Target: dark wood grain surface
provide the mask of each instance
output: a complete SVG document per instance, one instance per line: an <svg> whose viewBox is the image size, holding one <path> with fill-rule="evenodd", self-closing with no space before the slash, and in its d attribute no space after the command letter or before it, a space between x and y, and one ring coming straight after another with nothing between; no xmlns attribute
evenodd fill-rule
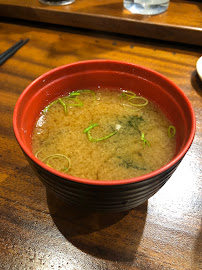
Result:
<svg viewBox="0 0 202 270"><path fill-rule="evenodd" d="M181 42L187 44L202 45L202 3L200 0L196 1L184 0L170 0L170 4L168 10L161 14L153 16L146 16L133 14L123 7L123 0L100 0L96 1L92 0L75 0L75 2L69 5L63 6L49 6L41 4L38 0L0 0L0 16L43 22L69 26L80 27L87 29L91 29L118 33L164 40Z"/></svg>
<svg viewBox="0 0 202 270"><path fill-rule="evenodd" d="M118 35L110 35L105 33L62 27L52 27L44 25L30 25L26 23L3 21L0 22L0 54L20 39L30 38L29 42L19 50L16 54L0 67L0 270L50 270L55 269L82 270L199 270L202 266L202 233L201 229L202 199L201 185L202 145L202 85L196 73L195 67L197 59L201 56L201 49L197 47L161 42L155 42L151 40ZM22 153L14 137L12 123L12 115L15 104L20 94L29 83L43 73L55 67L76 61L91 59L104 59L102 58L126 61L142 65L155 70L168 77L180 87L190 100L195 110L197 126L195 139L189 151L174 174L161 190L144 204L130 211L113 214L90 213L71 208L49 193L33 173Z"/></svg>

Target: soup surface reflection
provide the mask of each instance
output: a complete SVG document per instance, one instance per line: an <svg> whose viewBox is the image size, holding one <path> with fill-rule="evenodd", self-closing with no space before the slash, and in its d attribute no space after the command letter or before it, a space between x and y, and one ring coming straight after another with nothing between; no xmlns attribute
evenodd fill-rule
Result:
<svg viewBox="0 0 202 270"><path fill-rule="evenodd" d="M41 113L34 130L32 138L32 149L37 158L51 167L57 170L77 177L96 180L116 180L132 178L146 174L155 170L161 167L170 161L174 157L176 144L175 139L175 129L158 108L146 99L137 93L135 94L129 91L118 90L97 89L99 90L81 90L75 91L50 103Z"/></svg>

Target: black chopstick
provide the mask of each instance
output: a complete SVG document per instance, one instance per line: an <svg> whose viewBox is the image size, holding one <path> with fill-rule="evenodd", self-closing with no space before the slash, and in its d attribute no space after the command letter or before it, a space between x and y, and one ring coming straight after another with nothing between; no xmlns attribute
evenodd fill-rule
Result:
<svg viewBox="0 0 202 270"><path fill-rule="evenodd" d="M10 48L1 54L0 55L0 65L1 65L6 61L18 50L25 44L30 40L28 39L24 40L21 40L15 44Z"/></svg>

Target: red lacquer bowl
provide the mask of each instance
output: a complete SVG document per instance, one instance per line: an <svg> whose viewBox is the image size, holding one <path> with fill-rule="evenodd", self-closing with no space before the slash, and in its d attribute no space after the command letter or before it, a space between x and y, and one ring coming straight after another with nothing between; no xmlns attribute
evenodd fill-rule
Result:
<svg viewBox="0 0 202 270"><path fill-rule="evenodd" d="M48 189L68 203L76 206L83 207L99 211L119 211L131 209L147 200L159 190L166 182L170 177L188 150L193 140L195 132L195 118L193 109L188 99L180 88L167 78L160 74L152 70L134 64L110 60L92 60L74 63L59 67L48 72L38 78L34 81L23 91L16 104L13 117L13 125L16 138L22 150L35 173ZM31 138L34 125L40 113L45 106L59 96L74 90L95 88L99 86L102 88L122 88L136 92L140 90L141 94L150 100L156 103L171 121L177 130L176 136L177 144L175 157L167 164L161 168L151 173L142 176L129 179L110 181L102 181L83 179L64 174L53 169L44 164L33 155L31 147Z"/></svg>

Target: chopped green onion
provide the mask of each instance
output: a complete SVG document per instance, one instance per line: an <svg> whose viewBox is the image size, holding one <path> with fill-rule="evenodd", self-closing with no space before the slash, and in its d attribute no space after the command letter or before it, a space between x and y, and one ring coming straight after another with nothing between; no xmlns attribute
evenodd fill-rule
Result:
<svg viewBox="0 0 202 270"><path fill-rule="evenodd" d="M135 97L136 95L134 92L130 91L128 91L124 90L121 95L121 97L127 97L125 96L131 97Z"/></svg>
<svg viewBox="0 0 202 270"><path fill-rule="evenodd" d="M53 105L58 102L58 99L54 101L44 108L42 112L44 113L48 111L52 105Z"/></svg>
<svg viewBox="0 0 202 270"><path fill-rule="evenodd" d="M42 148L40 149L36 152L35 157L38 158L38 154L42 151Z"/></svg>
<svg viewBox="0 0 202 270"><path fill-rule="evenodd" d="M71 92L68 97L75 96L81 95L80 94L80 93L75 92Z"/></svg>
<svg viewBox="0 0 202 270"><path fill-rule="evenodd" d="M147 105L148 104L148 100L145 98L141 96L135 96L130 98L129 97L128 101L130 104L136 107L142 107ZM143 102L145 103L137 104L136 104L130 101L131 100L133 99L137 99L145 101Z"/></svg>
<svg viewBox="0 0 202 270"><path fill-rule="evenodd" d="M101 138L96 138L98 139L93 138L90 132L90 130L96 126L100 125L98 124L92 124L91 122L90 126L85 129L84 128L84 133L88 133L87 134L89 141L94 142L96 142L104 140L116 134L118 132L116 131L115 131L111 133L110 134L105 136Z"/></svg>
<svg viewBox="0 0 202 270"><path fill-rule="evenodd" d="M148 141L148 140L145 139L144 134L145 133L141 133L141 139L143 142L144 149L146 144L150 147L150 145Z"/></svg>
<svg viewBox="0 0 202 270"><path fill-rule="evenodd" d="M176 132L176 128L175 127L171 125L170 127L169 125L168 132L168 137L171 138L175 136Z"/></svg>
<svg viewBox="0 0 202 270"><path fill-rule="evenodd" d="M100 125L98 124L92 124L91 122L90 126L85 129L84 128L84 133L87 133L88 131L96 126Z"/></svg>
<svg viewBox="0 0 202 270"><path fill-rule="evenodd" d="M129 104L135 107L139 107L134 111L138 111L140 110L150 102L145 98L141 96L137 96L136 94L131 91L128 91L124 90L124 91L121 95L121 99L122 97L126 98L127 96L127 100ZM140 104L134 103L132 101L133 99L139 100L143 100L145 102Z"/></svg>
<svg viewBox="0 0 202 270"><path fill-rule="evenodd" d="M52 168L50 164L49 163L51 159L56 158L65 158L68 162L68 166L63 168L62 172L64 172L68 171L71 166L71 164L70 160L66 155L60 154L52 154L54 155L50 155L44 158L42 161L43 162L48 166Z"/></svg>
<svg viewBox="0 0 202 270"><path fill-rule="evenodd" d="M65 103L66 106L82 107L83 106L83 102L79 99L72 97L66 96L68 97L63 97L64 102L70 100L68 101L73 101L71 100L78 102L76 103Z"/></svg>
<svg viewBox="0 0 202 270"><path fill-rule="evenodd" d="M67 108L65 102L60 98L58 98L59 103L61 103L64 109L65 114L67 114Z"/></svg>
<svg viewBox="0 0 202 270"><path fill-rule="evenodd" d="M83 106L83 102L81 100L77 99L77 96L81 95L81 93L90 93L94 95L95 98L95 94L94 91L86 89L83 90L79 90L71 92L68 96L63 97L59 98L56 100L52 102L47 106L44 108L42 112L44 113L48 111L52 105L53 106L55 103L59 103L58 102L63 106L65 114L67 114L67 106L81 107ZM67 100L73 100L77 102L78 103L70 103L68 104L64 102Z"/></svg>
<svg viewBox="0 0 202 270"><path fill-rule="evenodd" d="M88 139L92 142L96 142L104 140L116 134L118 132L116 131L115 131L111 133L110 134L105 136L101 138L97 138L97 139L92 138L90 131L89 129L88 134Z"/></svg>
<svg viewBox="0 0 202 270"><path fill-rule="evenodd" d="M95 96L95 92L91 90L87 89L82 89L84 90L78 90L75 92L82 93L89 93L93 95L94 96L94 100L96 100Z"/></svg>
<svg viewBox="0 0 202 270"><path fill-rule="evenodd" d="M64 98L62 99L75 100L76 98L77 97L69 96L65 96L61 98Z"/></svg>
<svg viewBox="0 0 202 270"><path fill-rule="evenodd" d="M95 92L91 90L85 89L81 90L78 90L75 92L80 93L90 93L95 96Z"/></svg>

